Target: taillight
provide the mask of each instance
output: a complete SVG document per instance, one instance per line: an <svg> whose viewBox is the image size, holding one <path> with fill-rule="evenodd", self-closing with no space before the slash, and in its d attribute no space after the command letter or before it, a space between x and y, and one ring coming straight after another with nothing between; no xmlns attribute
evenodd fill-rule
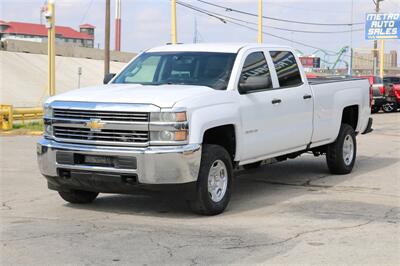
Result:
<svg viewBox="0 0 400 266"><path fill-rule="evenodd" d="M370 107L372 107L373 103L372 105L373 101L373 92L372 85L370 85Z"/></svg>
<svg viewBox="0 0 400 266"><path fill-rule="evenodd" d="M382 95L386 94L385 93L385 86L380 86L379 89Z"/></svg>

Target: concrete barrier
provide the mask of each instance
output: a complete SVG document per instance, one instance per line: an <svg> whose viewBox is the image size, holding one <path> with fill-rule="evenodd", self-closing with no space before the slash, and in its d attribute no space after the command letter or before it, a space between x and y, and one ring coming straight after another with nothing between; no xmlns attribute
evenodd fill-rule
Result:
<svg viewBox="0 0 400 266"><path fill-rule="evenodd" d="M41 106L48 97L47 92L47 55L4 51L0 51L0 103L12 105L16 107L28 107ZM102 85L103 79L104 64L102 60L98 60L60 56L56 56L56 95L74 89L78 88L78 69L82 69L82 74L80 77L80 87L85 87ZM119 72L126 63L118 62L111 62L110 67L110 71L114 73Z"/></svg>
<svg viewBox="0 0 400 266"><path fill-rule="evenodd" d="M60 56L91 59L100 60L104 59L104 49L90 48L81 47L71 44L58 44L56 47L56 55ZM3 51L24 53L39 54L47 55L47 43L31 42L27 41L15 40L4 40L0 46ZM137 53L122 52L116 51L110 51L110 60L117 62L129 62Z"/></svg>

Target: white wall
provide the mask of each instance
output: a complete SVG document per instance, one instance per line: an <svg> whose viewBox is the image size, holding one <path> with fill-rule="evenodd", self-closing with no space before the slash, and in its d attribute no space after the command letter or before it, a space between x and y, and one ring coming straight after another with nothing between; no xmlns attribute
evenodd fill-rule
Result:
<svg viewBox="0 0 400 266"><path fill-rule="evenodd" d="M47 56L45 55L0 51L0 104L11 104L17 107L33 107L40 106L47 97ZM56 57L56 94L77 88L78 80L78 67L82 67L81 83L81 87L97 85L102 84L103 76L103 61L90 59L65 57ZM126 63L111 62L111 72L118 72Z"/></svg>

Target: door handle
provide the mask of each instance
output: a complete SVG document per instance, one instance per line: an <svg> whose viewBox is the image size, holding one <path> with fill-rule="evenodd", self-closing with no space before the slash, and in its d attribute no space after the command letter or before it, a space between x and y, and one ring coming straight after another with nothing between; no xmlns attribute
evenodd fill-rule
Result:
<svg viewBox="0 0 400 266"><path fill-rule="evenodd" d="M282 100L280 99L274 99L270 102L272 102L272 104L278 104L282 102Z"/></svg>
<svg viewBox="0 0 400 266"><path fill-rule="evenodd" d="M303 99L311 99L312 97L312 95L307 94L303 96Z"/></svg>

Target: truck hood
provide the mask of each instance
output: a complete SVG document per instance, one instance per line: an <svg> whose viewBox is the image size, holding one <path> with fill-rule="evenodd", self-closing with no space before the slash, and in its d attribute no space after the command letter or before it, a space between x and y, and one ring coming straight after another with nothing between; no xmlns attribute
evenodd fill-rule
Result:
<svg viewBox="0 0 400 266"><path fill-rule="evenodd" d="M90 87L78 89L55 96L49 99L48 102L57 101L68 101L91 102L116 103L127 103L152 104L161 107L172 107L177 102L189 97L195 97L213 93L216 90L205 86L181 85L152 85L130 84L109 84L109 85Z"/></svg>

